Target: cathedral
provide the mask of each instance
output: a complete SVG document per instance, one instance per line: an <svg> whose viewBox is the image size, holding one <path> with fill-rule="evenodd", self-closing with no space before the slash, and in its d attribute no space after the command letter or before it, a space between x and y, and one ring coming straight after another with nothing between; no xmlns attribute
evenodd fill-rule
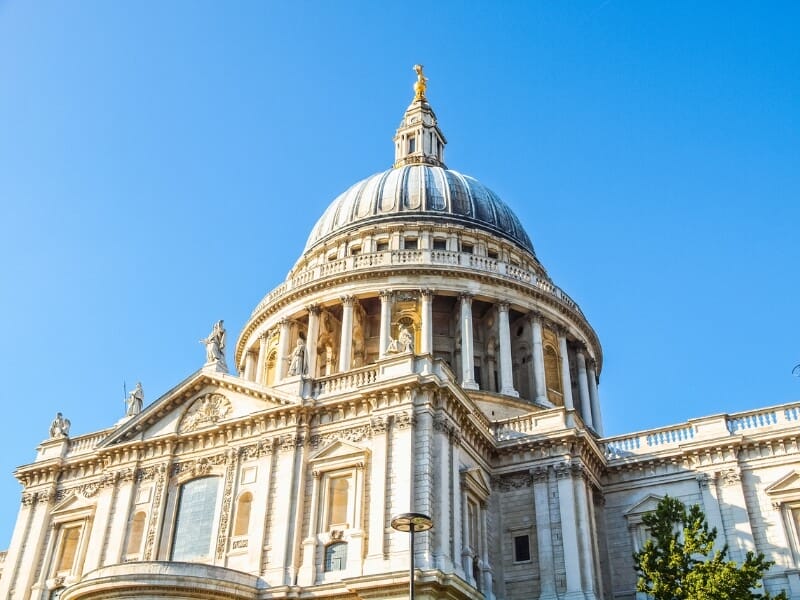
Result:
<svg viewBox="0 0 800 600"><path fill-rule="evenodd" d="M735 561L754 549L776 563L764 577L764 587L800 600L800 403L706 417L647 431L605 438L599 385L604 359L599 338L575 301L551 280L520 220L503 200L476 179L445 166L446 139L428 100L423 68L418 65L414 94L394 136L394 166L353 184L332 202L313 228L302 253L284 281L258 302L237 338L227 343L224 321L216 322L205 340L206 363L149 405L139 385L128 396L126 416L106 429L73 438L67 416L58 413L34 460L13 473L24 489L12 539L0 565L0 597L4 600L199 599L210 600L323 599L364 600L408 597L411 565L418 598L525 600L639 600L632 555L648 537L641 519L667 494L701 506ZM398 513L420 513L425 530L413 535L394 527Z"/></svg>

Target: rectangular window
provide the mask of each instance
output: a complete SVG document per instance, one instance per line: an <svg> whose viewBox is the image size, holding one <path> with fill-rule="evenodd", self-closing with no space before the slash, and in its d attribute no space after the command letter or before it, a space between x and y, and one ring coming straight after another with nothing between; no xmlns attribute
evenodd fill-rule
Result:
<svg viewBox="0 0 800 600"><path fill-rule="evenodd" d="M490 250L492 249L488 250L488 258L493 259L498 259L498 252L495 250Z"/></svg>
<svg viewBox="0 0 800 600"><path fill-rule="evenodd" d="M433 249L436 250L446 250L447 248L447 240L445 239L434 239L433 244Z"/></svg>
<svg viewBox="0 0 800 600"><path fill-rule="evenodd" d="M474 250L474 248L472 244L466 243L462 243L461 247L461 251L464 253L472 254Z"/></svg>
<svg viewBox="0 0 800 600"><path fill-rule="evenodd" d="M388 250L388 242L386 241L378 241L377 244L376 248L378 252L384 251Z"/></svg>
<svg viewBox="0 0 800 600"><path fill-rule="evenodd" d="M416 250L418 247L418 240L415 238L408 238L404 240L404 248L408 250Z"/></svg>
<svg viewBox="0 0 800 600"><path fill-rule="evenodd" d="M71 573L75 562L80 536L81 528L77 526L64 528L62 536L62 543L60 553L60 557L58 562L57 573Z"/></svg>
<svg viewBox="0 0 800 600"><path fill-rule="evenodd" d="M352 246L350 249L350 254L351 256L355 256L360 254L361 250L360 246Z"/></svg>
<svg viewBox="0 0 800 600"><path fill-rule="evenodd" d="M189 481L181 486L175 529L171 560L178 561L192 561L210 557L212 536L219 484L219 477L206 477Z"/></svg>
<svg viewBox="0 0 800 600"><path fill-rule="evenodd" d="M531 560L529 535L524 535L514 536L513 540L514 544L514 562L525 562Z"/></svg>
<svg viewBox="0 0 800 600"><path fill-rule="evenodd" d="M416 139L413 137L408 139L408 153L412 153L415 152L416 146Z"/></svg>
<svg viewBox="0 0 800 600"><path fill-rule="evenodd" d="M342 528L348 528L348 508L350 492L350 476L331 477L328 484L327 515L327 529Z"/></svg>

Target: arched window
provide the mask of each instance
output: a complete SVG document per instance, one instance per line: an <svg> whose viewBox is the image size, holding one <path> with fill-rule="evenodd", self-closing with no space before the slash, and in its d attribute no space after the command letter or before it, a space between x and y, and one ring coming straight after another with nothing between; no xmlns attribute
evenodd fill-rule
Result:
<svg viewBox="0 0 800 600"><path fill-rule="evenodd" d="M134 516L131 522L128 541L126 555L138 555L141 549L145 524L146 516L145 512L139 511Z"/></svg>
<svg viewBox="0 0 800 600"><path fill-rule="evenodd" d="M266 364L266 378L265 385L273 385L275 382L276 373L277 355L276 351L272 351L268 356Z"/></svg>
<svg viewBox="0 0 800 600"><path fill-rule="evenodd" d="M244 536L248 534L252 501L252 495L249 491L240 496L237 505L233 536Z"/></svg>
<svg viewBox="0 0 800 600"><path fill-rule="evenodd" d="M219 484L219 477L205 477L189 481L181 486L172 549L171 561L192 561L206 559L210 556L212 536Z"/></svg>
<svg viewBox="0 0 800 600"><path fill-rule="evenodd" d="M555 405L563 405L563 395L561 377L561 373L559 356L554 347L548 344L544 348L544 355L545 377L548 395L548 399Z"/></svg>
<svg viewBox="0 0 800 600"><path fill-rule="evenodd" d="M325 572L344 570L346 566L347 558L347 542L336 542L329 545L325 548L325 559L324 568Z"/></svg>

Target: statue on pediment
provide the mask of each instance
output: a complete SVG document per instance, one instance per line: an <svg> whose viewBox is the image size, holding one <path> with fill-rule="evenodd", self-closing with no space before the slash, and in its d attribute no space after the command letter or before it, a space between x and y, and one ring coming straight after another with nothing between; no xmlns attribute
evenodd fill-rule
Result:
<svg viewBox="0 0 800 600"><path fill-rule="evenodd" d="M69 420L63 417L62 413L58 412L51 424L49 432L51 438L59 438L68 437L69 431L71 424Z"/></svg>
<svg viewBox="0 0 800 600"><path fill-rule="evenodd" d="M126 400L126 416L133 416L137 415L142 411L144 399L143 389L141 382L138 381L134 389L130 391Z"/></svg>
<svg viewBox="0 0 800 600"><path fill-rule="evenodd" d="M206 345L206 365L216 364L223 368L227 373L227 368L224 355L225 345L226 331L223 326L223 320L219 320L214 325L210 334L199 342Z"/></svg>

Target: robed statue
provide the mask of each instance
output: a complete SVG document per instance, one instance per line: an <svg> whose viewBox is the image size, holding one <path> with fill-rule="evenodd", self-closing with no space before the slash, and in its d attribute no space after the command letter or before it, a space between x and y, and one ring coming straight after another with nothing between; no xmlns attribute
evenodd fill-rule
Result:
<svg viewBox="0 0 800 600"><path fill-rule="evenodd" d="M133 390L130 391L126 400L126 416L134 416L139 414L143 410L144 395L141 382L138 382Z"/></svg>
<svg viewBox="0 0 800 600"><path fill-rule="evenodd" d="M223 320L219 320L214 325L210 334L199 342L205 344L206 350L206 365L216 365L222 368L223 371L227 372L227 368L224 355L226 332L223 326Z"/></svg>

